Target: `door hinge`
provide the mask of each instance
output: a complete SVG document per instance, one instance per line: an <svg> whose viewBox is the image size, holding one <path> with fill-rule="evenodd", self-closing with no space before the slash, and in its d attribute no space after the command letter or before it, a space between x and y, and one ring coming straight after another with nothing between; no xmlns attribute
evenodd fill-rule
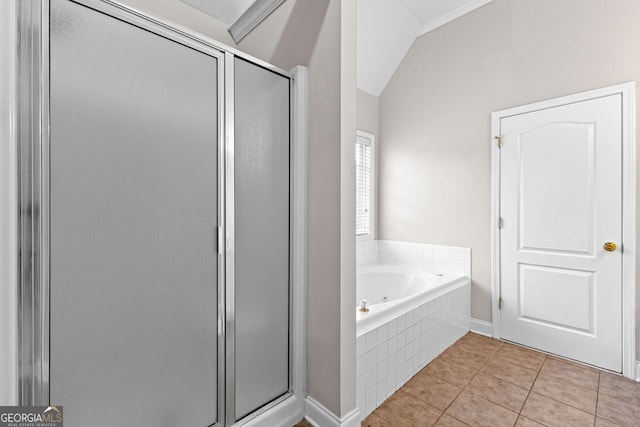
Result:
<svg viewBox="0 0 640 427"><path fill-rule="evenodd" d="M498 228L501 229L503 228L503 220L500 216L498 219Z"/></svg>
<svg viewBox="0 0 640 427"><path fill-rule="evenodd" d="M503 298L499 297L498 302L498 307L500 311L502 308L502 299Z"/></svg>
<svg viewBox="0 0 640 427"><path fill-rule="evenodd" d="M501 149L503 145L503 138L500 134L500 136L496 136L495 138L497 142L498 148Z"/></svg>

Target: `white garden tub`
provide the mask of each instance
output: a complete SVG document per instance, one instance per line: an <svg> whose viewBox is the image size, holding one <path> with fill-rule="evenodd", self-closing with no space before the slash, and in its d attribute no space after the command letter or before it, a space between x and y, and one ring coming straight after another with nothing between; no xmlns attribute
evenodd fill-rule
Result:
<svg viewBox="0 0 640 427"><path fill-rule="evenodd" d="M356 397L362 420L394 392L400 388L416 373L469 330L470 318L470 278L464 275L434 272L420 267L377 263L358 266L356 292L358 305L363 298L369 302L369 312L363 313L356 307L357 318L356 331Z"/></svg>
<svg viewBox="0 0 640 427"><path fill-rule="evenodd" d="M440 273L410 266L381 264L370 264L358 267L356 278L356 336L359 336L384 324L428 302L469 283L469 277L448 273ZM367 300L368 313L360 311L362 300Z"/></svg>

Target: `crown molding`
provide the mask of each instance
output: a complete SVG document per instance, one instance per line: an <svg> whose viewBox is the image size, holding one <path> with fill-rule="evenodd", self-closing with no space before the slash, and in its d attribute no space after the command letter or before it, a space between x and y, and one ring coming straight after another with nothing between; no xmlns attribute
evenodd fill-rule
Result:
<svg viewBox="0 0 640 427"><path fill-rule="evenodd" d="M494 0L475 0L463 6L448 13L447 14L421 26L418 33L418 37L427 33L466 14L493 1Z"/></svg>

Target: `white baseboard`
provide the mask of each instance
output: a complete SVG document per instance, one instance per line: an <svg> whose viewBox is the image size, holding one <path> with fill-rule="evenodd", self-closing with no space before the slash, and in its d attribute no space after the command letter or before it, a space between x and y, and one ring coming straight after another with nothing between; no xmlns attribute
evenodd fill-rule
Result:
<svg viewBox="0 0 640 427"><path fill-rule="evenodd" d="M636 381L640 382L640 361L636 361L635 371Z"/></svg>
<svg viewBox="0 0 640 427"><path fill-rule="evenodd" d="M341 419L316 400L311 397L307 396L305 403L305 419L315 427L360 427L360 413L358 407L343 417Z"/></svg>
<svg viewBox="0 0 640 427"><path fill-rule="evenodd" d="M470 320L470 330L475 333L489 337L493 337L493 327L492 323L472 318Z"/></svg>

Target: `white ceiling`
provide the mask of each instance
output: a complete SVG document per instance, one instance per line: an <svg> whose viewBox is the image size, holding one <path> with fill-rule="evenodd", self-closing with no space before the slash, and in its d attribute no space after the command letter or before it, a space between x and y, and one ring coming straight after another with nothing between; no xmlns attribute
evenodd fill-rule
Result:
<svg viewBox="0 0 640 427"><path fill-rule="evenodd" d="M417 37L488 3L493 0L358 0L357 59L357 82L358 88L376 96L380 95L404 57Z"/></svg>
<svg viewBox="0 0 640 427"><path fill-rule="evenodd" d="M232 24L244 13L255 0L179 0L214 17L226 24L228 27Z"/></svg>

